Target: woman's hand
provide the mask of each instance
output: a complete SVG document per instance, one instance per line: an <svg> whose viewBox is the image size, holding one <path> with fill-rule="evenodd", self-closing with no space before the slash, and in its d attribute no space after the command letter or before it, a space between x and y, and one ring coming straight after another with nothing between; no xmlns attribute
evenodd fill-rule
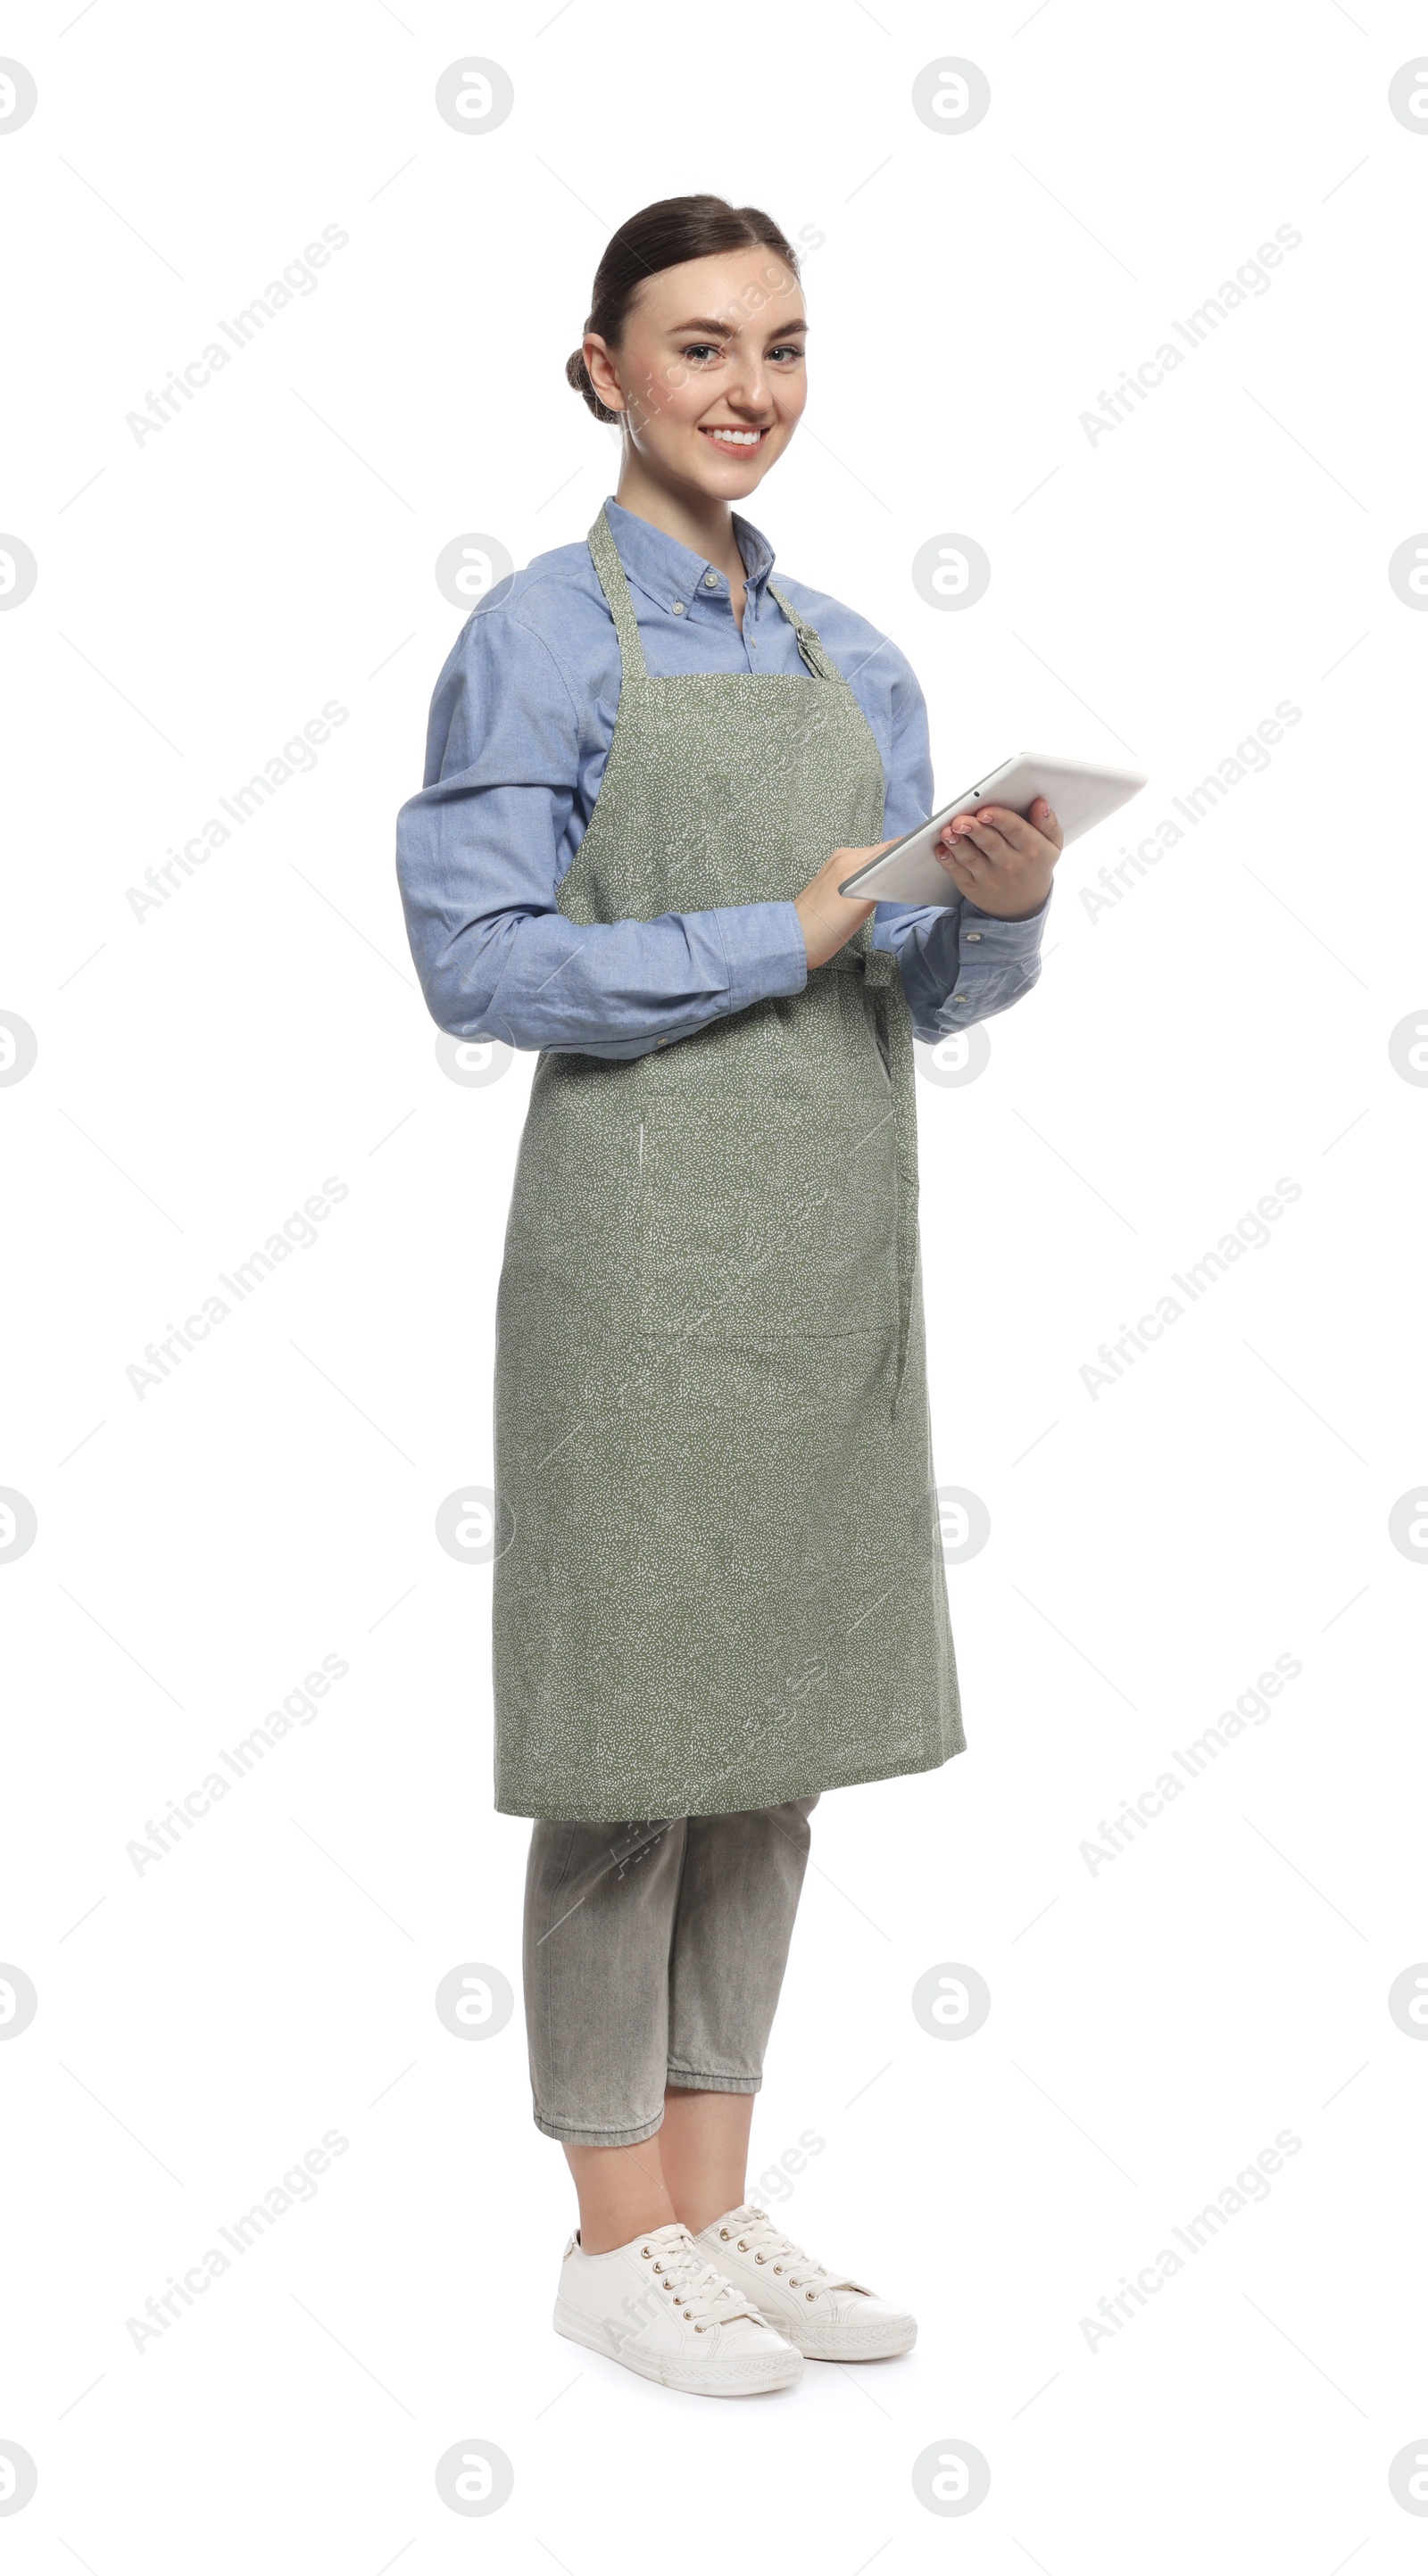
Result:
<svg viewBox="0 0 1428 2576"><path fill-rule="evenodd" d="M1046 798L1036 798L1025 821L1011 809L993 805L981 806L972 814L954 817L940 835L933 853L960 892L990 916L1006 920L1021 920L1040 910L1051 887L1053 869L1063 843L1062 830Z"/></svg>
<svg viewBox="0 0 1428 2576"><path fill-rule="evenodd" d="M876 900L859 901L843 897L838 890L840 883L892 846L892 839L863 848L841 848L834 851L823 867L795 899L803 930L810 971L827 962L845 945L866 918L876 909Z"/></svg>
<svg viewBox="0 0 1428 2576"><path fill-rule="evenodd" d="M940 835L933 852L960 892L991 917L1017 921L1039 911L1050 889L1054 865L1063 845L1062 830L1045 797L1035 799L1025 821L1010 808L988 805L952 819ZM810 970L829 961L876 908L875 901L852 900L839 894L839 884L893 845L892 839L868 847L837 849L796 899Z"/></svg>

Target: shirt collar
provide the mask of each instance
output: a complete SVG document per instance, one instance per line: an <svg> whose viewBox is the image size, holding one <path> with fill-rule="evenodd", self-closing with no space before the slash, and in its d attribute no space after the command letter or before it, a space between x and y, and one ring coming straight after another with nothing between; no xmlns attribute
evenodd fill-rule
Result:
<svg viewBox="0 0 1428 2576"><path fill-rule="evenodd" d="M717 577L712 589L728 593L728 578L719 568L650 522L629 511L609 496L605 505L621 562L629 579L668 612L677 598L686 609L703 586L708 571ZM773 549L764 534L736 512L731 515L735 537L745 568L747 589L760 593L774 565Z"/></svg>

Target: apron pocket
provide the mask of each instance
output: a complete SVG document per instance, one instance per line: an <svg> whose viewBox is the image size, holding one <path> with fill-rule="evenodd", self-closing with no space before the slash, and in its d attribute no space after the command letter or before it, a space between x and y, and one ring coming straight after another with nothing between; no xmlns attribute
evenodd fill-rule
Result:
<svg viewBox="0 0 1428 2576"><path fill-rule="evenodd" d="M891 1113L865 1127L837 1125L820 1104L731 1104L724 1100L645 1120L643 1135L639 1235L639 1323L644 1333L750 1345L895 1331L899 1317L897 1136Z"/></svg>

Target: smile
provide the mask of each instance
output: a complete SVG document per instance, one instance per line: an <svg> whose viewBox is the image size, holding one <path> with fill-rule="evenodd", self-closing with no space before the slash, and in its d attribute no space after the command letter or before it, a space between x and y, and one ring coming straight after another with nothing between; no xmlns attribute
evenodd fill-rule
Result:
<svg viewBox="0 0 1428 2576"><path fill-rule="evenodd" d="M757 449L768 432L768 428L746 429L723 425L701 428L701 434L729 452L747 453Z"/></svg>

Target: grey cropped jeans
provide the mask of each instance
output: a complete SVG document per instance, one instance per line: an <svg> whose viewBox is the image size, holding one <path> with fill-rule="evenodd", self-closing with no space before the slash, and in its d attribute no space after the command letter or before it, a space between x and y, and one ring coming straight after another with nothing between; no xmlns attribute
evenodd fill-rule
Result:
<svg viewBox="0 0 1428 2576"><path fill-rule="evenodd" d="M753 1811L619 1823L537 1821L533 1828L526 1879L523 1953L525 2003L535 2124L546 2134L569 2144L616 2146L639 2143L660 2128L666 2085L738 2093L758 2091L806 1866L816 1795Z"/></svg>

